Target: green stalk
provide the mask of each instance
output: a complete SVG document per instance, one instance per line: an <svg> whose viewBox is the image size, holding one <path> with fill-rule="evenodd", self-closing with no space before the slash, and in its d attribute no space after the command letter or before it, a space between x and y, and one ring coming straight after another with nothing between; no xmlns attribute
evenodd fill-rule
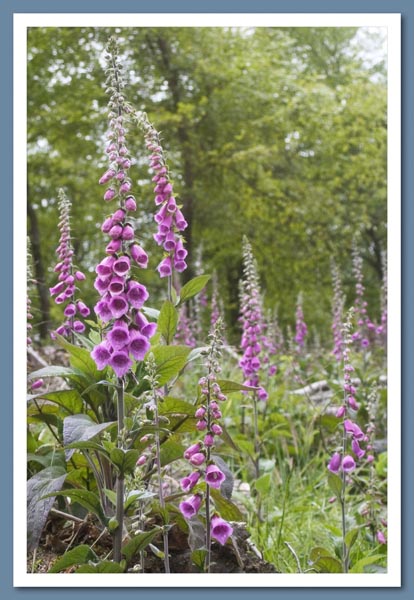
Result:
<svg viewBox="0 0 414 600"><path fill-rule="evenodd" d="M205 564L205 572L210 574L211 562L211 532L210 497L210 487L207 483L206 488L205 506L206 512L206 546L207 552ZM210 432L211 426L211 416L210 401L211 397L210 392L210 380L208 377L208 385L207 383L208 390L207 413L207 431ZM211 449L208 445L206 455L206 463L208 466L211 456ZM209 372L210 375L210 369Z"/></svg>
<svg viewBox="0 0 414 600"><path fill-rule="evenodd" d="M345 539L346 537L346 502L345 498L346 492L346 473L342 468L342 486L340 502L341 502L342 529L342 557L343 569L344 573L348 573L348 552ZM347 443L346 432L345 427L343 427L343 440L342 459L346 456L346 447Z"/></svg>
<svg viewBox="0 0 414 600"><path fill-rule="evenodd" d="M117 527L115 530L113 538L113 544L114 562L120 562L121 558L121 551L123 532L124 508L124 474L118 471L116 479L116 515ZM118 430L117 443L117 447L123 450L124 408L124 380L118 377L117 398Z"/></svg>
<svg viewBox="0 0 414 600"><path fill-rule="evenodd" d="M163 483L161 470L160 449L159 421L158 410L158 402L157 395L154 389L154 403L155 407L154 416L154 422L156 429L155 435L156 447L156 464L158 480L158 489L160 506L163 514L162 516L164 520L165 508L165 503L163 491ZM163 539L164 559L165 573L170 573L169 556L168 533L167 524L164 522L163 533Z"/></svg>

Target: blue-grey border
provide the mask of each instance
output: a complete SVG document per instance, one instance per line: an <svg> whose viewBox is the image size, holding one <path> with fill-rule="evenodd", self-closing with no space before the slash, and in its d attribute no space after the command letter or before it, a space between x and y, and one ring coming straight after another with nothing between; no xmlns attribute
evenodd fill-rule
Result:
<svg viewBox="0 0 414 600"><path fill-rule="evenodd" d="M0 191L1 219L0 245L2 288L0 296L0 367L1 379L0 396L2 407L0 446L2 461L0 505L0 589L5 600L21 598L28 595L34 599L49 598L57 594L62 600L71 599L74 590L62 588L12 588L12 549L13 545L12 516L13 512L12 455L13 383L12 379L13 267L13 221L12 204L13 192L12 127L13 101L12 26L14 13L101 12L177 12L204 12L339 13L401 13L402 17L402 300L401 310L402 330L402 568L402 588L359 589L358 593L365 598L409 598L414 590L413 567L413 471L412 467L413 451L413 342L414 338L413 317L413 196L413 73L413 40L414 6L411 0L292 0L200 0L127 0L118 0L115 4L108 0L0 0L0 43L1 77L0 131L2 132L0 148L2 179ZM117 590L125 597L133 598L140 593L153 600L166 598L170 600L189 599L196 593L198 600L203 600L218 592L229 600L249 598L253 589L195 589L191 588L173 589L152 588L140 589L123 588ZM275 594L295 600L304 597L311 600L321 597L347 598L353 591L348 589L310 588L257 588L253 591L263 599L270 598ZM107 598L113 595L115 589L76 588L77 597L86 593L90 599ZM25 157L20 164L24 169ZM22 398L22 416L24 403Z"/></svg>

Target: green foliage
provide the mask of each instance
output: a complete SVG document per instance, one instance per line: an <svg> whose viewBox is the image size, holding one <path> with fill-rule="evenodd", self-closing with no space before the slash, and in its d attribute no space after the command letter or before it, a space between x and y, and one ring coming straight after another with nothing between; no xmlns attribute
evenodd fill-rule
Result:
<svg viewBox="0 0 414 600"><path fill-rule="evenodd" d="M77 565L81 565L90 561L97 561L98 558L94 551L88 546L82 544L65 553L61 558L56 561L48 571L50 573L58 573L63 571L72 566Z"/></svg>

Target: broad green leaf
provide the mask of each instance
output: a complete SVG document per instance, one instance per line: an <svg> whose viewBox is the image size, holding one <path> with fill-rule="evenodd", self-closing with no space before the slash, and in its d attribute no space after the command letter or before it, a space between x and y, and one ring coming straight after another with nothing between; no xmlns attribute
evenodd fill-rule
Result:
<svg viewBox="0 0 414 600"><path fill-rule="evenodd" d="M98 558L94 551L87 545L79 545L66 553L53 564L47 573L58 573L72 566L85 564L89 561L94 561L98 560Z"/></svg>
<svg viewBox="0 0 414 600"><path fill-rule="evenodd" d="M158 346L152 349L157 369L156 374L157 380L160 387L170 381L173 377L177 376L184 367L185 366L187 357L191 349L186 346Z"/></svg>
<svg viewBox="0 0 414 600"><path fill-rule="evenodd" d="M321 556L312 566L321 573L342 573L343 569L341 563L336 558L329 556Z"/></svg>
<svg viewBox="0 0 414 600"><path fill-rule="evenodd" d="M56 450L55 448L45 454L41 454L40 452L27 454L27 463L32 461L42 465L44 468L52 466L57 466L62 467L66 472L66 463L65 459L64 452L60 450Z"/></svg>
<svg viewBox="0 0 414 600"><path fill-rule="evenodd" d="M139 456L139 451L134 449L126 451L120 448L115 448L111 450L109 457L112 463L117 467L119 471L122 475L132 473L135 469L137 460Z"/></svg>
<svg viewBox="0 0 414 600"><path fill-rule="evenodd" d="M163 401L159 403L159 414L162 415L177 414L181 414L193 417L197 407L190 403L183 400L171 397L165 397Z"/></svg>
<svg viewBox="0 0 414 600"><path fill-rule="evenodd" d="M124 508L125 512L134 505L134 503L140 500L146 500L155 497L156 494L145 490L142 491L137 490L129 492L126 500L124 504ZM114 494L115 498L116 498L115 492Z"/></svg>
<svg viewBox="0 0 414 600"><path fill-rule="evenodd" d="M160 312L158 319L158 323L157 330L164 338L167 345L171 343L173 339L176 332L178 321L178 314L177 310L172 303L167 299L162 306Z"/></svg>
<svg viewBox="0 0 414 600"><path fill-rule="evenodd" d="M63 426L63 437L64 445L67 446L75 442L88 441L114 424L113 422L97 423L88 416L84 414L70 416L64 419ZM67 460L70 459L75 449L65 450Z"/></svg>
<svg viewBox="0 0 414 600"><path fill-rule="evenodd" d="M146 316L157 321L159 317L160 313L160 311L156 309L149 307L145 307L145 306L140 309L145 315Z"/></svg>
<svg viewBox="0 0 414 600"><path fill-rule="evenodd" d="M70 367L58 366L47 366L28 374L28 381L33 381L31 380L50 377L66 377L70 379L73 378L82 378L87 379L86 375L81 370L74 368Z"/></svg>
<svg viewBox="0 0 414 600"><path fill-rule="evenodd" d="M68 449L91 450L99 452L105 455L108 455L108 451L104 447L104 446L96 442L89 440L90 441L78 442L74 442L64 447Z"/></svg>
<svg viewBox="0 0 414 600"><path fill-rule="evenodd" d="M364 567L375 564L375 563L384 561L384 555L377 554L375 555L369 556L361 559L354 564L351 568L349 572L352 573L364 573Z"/></svg>
<svg viewBox="0 0 414 600"><path fill-rule="evenodd" d="M80 504L90 512L94 513L101 520L102 524L106 525L108 519L105 515L101 506L100 500L98 496L94 493L88 490L84 489L77 489L73 488L56 492L56 495L64 496L70 498L71 500Z"/></svg>
<svg viewBox="0 0 414 600"><path fill-rule="evenodd" d="M343 483L341 478L333 473L330 472L328 475L328 484L330 488L339 500L341 498L342 492Z"/></svg>
<svg viewBox="0 0 414 600"><path fill-rule="evenodd" d="M330 556L330 552L326 549L322 547L314 547L310 552L309 558L312 563L316 562L319 558L323 557Z"/></svg>
<svg viewBox="0 0 414 600"><path fill-rule="evenodd" d="M116 506L116 502L117 500L116 496L116 492L112 490L105 488L103 490L104 493L113 505L114 506Z"/></svg>
<svg viewBox="0 0 414 600"><path fill-rule="evenodd" d="M241 453L241 448L237 445L228 432L226 428L222 425L222 431L223 429L221 436L222 441L225 443L234 450L239 453Z"/></svg>
<svg viewBox="0 0 414 600"><path fill-rule="evenodd" d="M236 505L231 501L225 498L221 495L220 491L210 487L210 493L214 501L215 506L217 510L220 514L223 519L231 521L236 521L241 522L245 520L242 513Z"/></svg>
<svg viewBox="0 0 414 600"><path fill-rule="evenodd" d="M247 391L254 392L257 388L249 386L244 385L240 383L228 380L218 380L217 382L220 387L223 394L226 394L234 392L243 391Z"/></svg>
<svg viewBox="0 0 414 600"><path fill-rule="evenodd" d="M198 567L200 571L204 571L205 558L207 554L207 550L202 548L201 548L194 550L191 554L191 559L194 564Z"/></svg>
<svg viewBox="0 0 414 600"><path fill-rule="evenodd" d="M211 275L200 275L187 282L180 290L180 297L179 302L181 303L189 299L199 293L205 286L211 277Z"/></svg>
<svg viewBox="0 0 414 600"><path fill-rule="evenodd" d="M58 492L62 487L68 474L64 468L57 466L50 466L36 474L32 478L27 481L27 539L28 551L33 551L38 545L41 534L46 522L49 512L53 505L55 498L54 492Z"/></svg>
<svg viewBox="0 0 414 600"><path fill-rule="evenodd" d="M134 536L121 550L127 561L131 560L133 556L142 550L151 542L160 531L159 527L152 530L140 533Z"/></svg>
<svg viewBox="0 0 414 600"><path fill-rule="evenodd" d="M164 466L180 458L182 458L185 450L184 446L175 438L171 438L162 444L160 453L161 465Z"/></svg>
<svg viewBox="0 0 414 600"><path fill-rule="evenodd" d="M91 379L98 380L102 378L102 371L98 371L95 361L92 358L90 354L90 350L72 344L60 335L56 334L56 339L60 346L64 348L69 354L71 367L79 370Z"/></svg>
<svg viewBox="0 0 414 600"><path fill-rule="evenodd" d="M358 537L359 533L359 529L355 528L347 532L346 536L345 537L345 543L348 549L348 553L356 541Z"/></svg>
<svg viewBox="0 0 414 600"><path fill-rule="evenodd" d="M125 570L125 565L121 562L122 563L117 563L109 561L102 561L97 564L91 565L84 565L77 569L75 573L123 573Z"/></svg>
<svg viewBox="0 0 414 600"><path fill-rule="evenodd" d="M68 390L60 390L53 392L44 393L28 396L28 401L40 398L52 402L56 404L71 414L81 413L83 409L83 401L78 391L74 389Z"/></svg>

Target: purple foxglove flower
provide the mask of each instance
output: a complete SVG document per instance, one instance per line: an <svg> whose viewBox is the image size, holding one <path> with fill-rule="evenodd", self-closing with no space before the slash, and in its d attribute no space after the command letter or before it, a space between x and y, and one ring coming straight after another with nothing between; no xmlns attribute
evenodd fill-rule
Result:
<svg viewBox="0 0 414 600"><path fill-rule="evenodd" d="M352 442L352 450L357 457L359 459L360 459L365 455L365 451L364 450L360 448L358 441L355 439L353 439Z"/></svg>
<svg viewBox="0 0 414 600"><path fill-rule="evenodd" d="M232 534L233 533L233 529L228 522L224 521L223 519L216 515L214 515L211 520L211 536L215 539L222 545L224 545Z"/></svg>
<svg viewBox="0 0 414 600"><path fill-rule="evenodd" d="M108 345L106 342L102 342L102 343L98 345L92 350L91 355L97 366L97 370L103 370L108 364L111 357L111 353L110 353Z"/></svg>
<svg viewBox="0 0 414 600"><path fill-rule="evenodd" d="M75 274L75 279L79 281L85 280L86 279L85 274L80 271L76 271Z"/></svg>
<svg viewBox="0 0 414 600"><path fill-rule="evenodd" d="M211 434L209 433L205 435L204 440L204 445L207 447L212 447L214 444L214 436Z"/></svg>
<svg viewBox="0 0 414 600"><path fill-rule="evenodd" d="M166 215L159 224L159 232L164 235L168 234L172 226L173 221L172 220L172 216L170 215Z"/></svg>
<svg viewBox="0 0 414 600"><path fill-rule="evenodd" d="M94 310L96 314L103 322L107 322L112 319L112 312L109 307L108 302L104 300L101 300L95 305Z"/></svg>
<svg viewBox="0 0 414 600"><path fill-rule="evenodd" d="M106 251L108 254L112 254L116 253L121 249L122 243L120 239L116 239L118 240L111 240L107 246L106 247Z"/></svg>
<svg viewBox="0 0 414 600"><path fill-rule="evenodd" d="M207 427L207 421L204 420L204 419L200 419L202 420L197 421L196 426L197 430L202 431L206 429Z"/></svg>
<svg viewBox="0 0 414 600"><path fill-rule="evenodd" d="M107 256L99 263L95 269L95 270L100 277L107 277L112 274L112 267L116 259L112 256Z"/></svg>
<svg viewBox="0 0 414 600"><path fill-rule="evenodd" d="M142 361L150 348L150 344L147 337L144 336L140 333L135 330L132 330L130 336L129 352L131 353L135 360L139 360Z"/></svg>
<svg viewBox="0 0 414 600"><path fill-rule="evenodd" d="M386 539L383 533L384 532L378 531L376 535L377 541L381 544L387 544Z"/></svg>
<svg viewBox="0 0 414 600"><path fill-rule="evenodd" d="M157 328L157 324L148 322L144 315L138 311L135 318L135 322L137 325L141 334L147 338L151 338L154 334Z"/></svg>
<svg viewBox="0 0 414 600"><path fill-rule="evenodd" d="M77 309L82 317L86 317L90 315L90 310L88 306L83 302L79 300L78 300L76 304L77 305Z"/></svg>
<svg viewBox="0 0 414 600"><path fill-rule="evenodd" d="M118 209L113 213L112 218L113 222L115 223L119 223L123 221L125 217L125 211L122 209Z"/></svg>
<svg viewBox="0 0 414 600"><path fill-rule="evenodd" d="M109 169L103 174L99 180L99 184L105 184L109 182L115 175L115 171L113 169Z"/></svg>
<svg viewBox="0 0 414 600"><path fill-rule="evenodd" d="M197 494L192 496L186 501L181 502L179 506L180 511L186 519L190 519L197 514L201 506L202 499L201 495Z"/></svg>
<svg viewBox="0 0 414 600"><path fill-rule="evenodd" d="M131 188L132 187L130 182L129 181L125 181L121 184L120 188L120 192L122 193L126 193L130 192Z"/></svg>
<svg viewBox="0 0 414 600"><path fill-rule="evenodd" d="M32 390L36 390L40 388L44 385L44 380L40 378L40 379L35 380L32 384L31 387Z"/></svg>
<svg viewBox="0 0 414 600"><path fill-rule="evenodd" d="M67 317L71 317L75 315L76 313L76 308L75 304L71 303L67 305L64 310L64 315Z"/></svg>
<svg viewBox="0 0 414 600"><path fill-rule="evenodd" d="M129 241L133 240L135 236L135 233L133 228L131 225L127 224L123 229L122 232L122 240Z"/></svg>
<svg viewBox="0 0 414 600"><path fill-rule="evenodd" d="M186 249L183 246L182 240L180 239L179 239L176 244L176 250L175 255L177 260L183 260L187 257L188 253Z"/></svg>
<svg viewBox="0 0 414 600"><path fill-rule="evenodd" d="M359 407L354 397L352 396L348 396L348 405L354 410L358 410Z"/></svg>
<svg viewBox="0 0 414 600"><path fill-rule="evenodd" d="M348 472L350 472L354 470L356 466L355 462L352 456L348 455L346 456L345 456L342 462L342 467L343 471Z"/></svg>
<svg viewBox="0 0 414 600"><path fill-rule="evenodd" d="M81 333L85 331L85 324L82 322L78 320L75 320L73 324L73 330L78 333Z"/></svg>
<svg viewBox="0 0 414 600"><path fill-rule="evenodd" d="M53 287L51 288L49 288L50 295L53 296L57 294L58 294L64 290L65 286L64 282L60 282Z"/></svg>
<svg viewBox="0 0 414 600"><path fill-rule="evenodd" d="M328 469L333 473L338 473L339 470L341 465L341 456L338 452L334 453L330 460L328 465Z"/></svg>
<svg viewBox="0 0 414 600"><path fill-rule="evenodd" d="M108 233L113 226L114 224L112 217L108 217L103 223L101 227L101 231L104 233Z"/></svg>
<svg viewBox="0 0 414 600"><path fill-rule="evenodd" d="M109 364L113 369L117 376L117 377L121 377L126 374L132 365L133 364L127 353L122 350L114 351L110 359Z"/></svg>
<svg viewBox="0 0 414 600"><path fill-rule="evenodd" d="M347 433L351 433L357 440L361 440L365 437L364 434L357 424L354 423L348 419L344 421L344 426Z"/></svg>
<svg viewBox="0 0 414 600"><path fill-rule="evenodd" d="M108 188L105 192L104 196L104 200L107 201L111 201L116 195L116 191L112 188Z"/></svg>
<svg viewBox="0 0 414 600"><path fill-rule="evenodd" d="M170 231L166 236L165 241L163 245L164 249L168 252L170 252L174 250L176 246L175 237L174 231Z"/></svg>
<svg viewBox="0 0 414 600"><path fill-rule="evenodd" d="M180 209L177 208L177 209L175 213L175 218L176 226L179 231L182 231L187 228L188 224L184 217L184 216Z"/></svg>
<svg viewBox="0 0 414 600"><path fill-rule="evenodd" d="M268 394L266 390L262 387L260 386L257 391L258 400L265 401L268 399Z"/></svg>
<svg viewBox="0 0 414 600"><path fill-rule="evenodd" d="M60 294L55 298L55 302L56 304L60 304L64 302L66 300L66 296L63 292L62 294Z"/></svg>
<svg viewBox="0 0 414 600"><path fill-rule="evenodd" d="M173 213L176 212L177 208L176 202L174 197L171 196L165 205L167 210L169 213Z"/></svg>
<svg viewBox="0 0 414 600"><path fill-rule="evenodd" d="M136 263L142 268L147 268L148 262L148 257L145 251L137 244L132 244L129 249L131 256Z"/></svg>
<svg viewBox="0 0 414 600"><path fill-rule="evenodd" d="M112 314L112 317L118 319L123 316L128 312L128 303L123 295L116 295L118 296L113 296L110 300L108 304L110 310Z"/></svg>
<svg viewBox="0 0 414 600"><path fill-rule="evenodd" d="M346 411L346 407L344 406L340 406L337 411L335 416L338 418L342 418L344 415Z"/></svg>
<svg viewBox="0 0 414 600"><path fill-rule="evenodd" d="M124 180L126 175L125 176L125 172L121 171L119 171L116 176L116 178L118 181L122 181Z"/></svg>
<svg viewBox="0 0 414 600"><path fill-rule="evenodd" d="M98 291L100 295L103 295L108 289L110 283L110 279L106 277L105 278L97 277L94 282L94 286L97 291Z"/></svg>
<svg viewBox="0 0 414 600"><path fill-rule="evenodd" d="M129 271L130 267L130 260L128 256L122 256L116 260L113 264L113 272L120 276L124 275Z"/></svg>
<svg viewBox="0 0 414 600"><path fill-rule="evenodd" d="M211 431L216 435L221 435L223 430L222 430L221 426L215 423L211 426Z"/></svg>
<svg viewBox="0 0 414 600"><path fill-rule="evenodd" d="M124 293L125 281L123 277L115 276L113 277L112 277L109 283L108 290L112 296L118 295Z"/></svg>
<svg viewBox="0 0 414 600"><path fill-rule="evenodd" d="M115 240L121 237L123 230L122 226L119 224L114 224L110 230L109 232L109 236L114 240Z"/></svg>
<svg viewBox="0 0 414 600"><path fill-rule="evenodd" d="M187 269L187 264L185 261L181 260L175 260L174 263L174 267L176 271L180 273Z"/></svg>
<svg viewBox="0 0 414 600"><path fill-rule="evenodd" d="M145 455L141 455L138 459L136 463L137 466L141 466L144 465L147 461L147 456Z"/></svg>
<svg viewBox="0 0 414 600"><path fill-rule="evenodd" d="M181 479L180 482L181 489L186 492L190 491L197 483L200 477L200 473L201 472L195 471L188 476Z"/></svg>
<svg viewBox="0 0 414 600"><path fill-rule="evenodd" d="M134 308L139 309L142 307L149 296L148 292L145 286L134 281L130 281L128 285L127 298L129 302Z"/></svg>
<svg viewBox="0 0 414 600"><path fill-rule="evenodd" d="M187 460L194 454L200 452L201 448L201 446L200 442L197 442L189 447L184 453L184 458L188 459Z"/></svg>
<svg viewBox="0 0 414 600"><path fill-rule="evenodd" d="M205 456L203 453L199 452L197 452L190 457L189 460L194 466L200 466L205 460Z"/></svg>
<svg viewBox="0 0 414 600"><path fill-rule="evenodd" d="M128 196L125 201L125 207L128 211L132 211L132 212L136 211L137 207L135 199L133 196Z"/></svg>
<svg viewBox="0 0 414 600"><path fill-rule="evenodd" d="M171 259L169 256L165 258L164 258L158 266L157 269L159 273L161 278L169 276L172 274Z"/></svg>
<svg viewBox="0 0 414 600"><path fill-rule="evenodd" d="M108 332L107 337L108 341L115 350L119 350L125 347L130 341L130 337L129 333L128 326L125 322L121 320L122 321L116 321L112 330Z"/></svg>
<svg viewBox="0 0 414 600"><path fill-rule="evenodd" d="M203 418L206 412L206 408L202 406L203 407L199 407L195 412L194 416L198 419Z"/></svg>
<svg viewBox="0 0 414 600"><path fill-rule="evenodd" d="M214 464L209 464L206 469L205 480L207 484L211 487L218 489L220 488L221 484L226 478L224 473Z"/></svg>

